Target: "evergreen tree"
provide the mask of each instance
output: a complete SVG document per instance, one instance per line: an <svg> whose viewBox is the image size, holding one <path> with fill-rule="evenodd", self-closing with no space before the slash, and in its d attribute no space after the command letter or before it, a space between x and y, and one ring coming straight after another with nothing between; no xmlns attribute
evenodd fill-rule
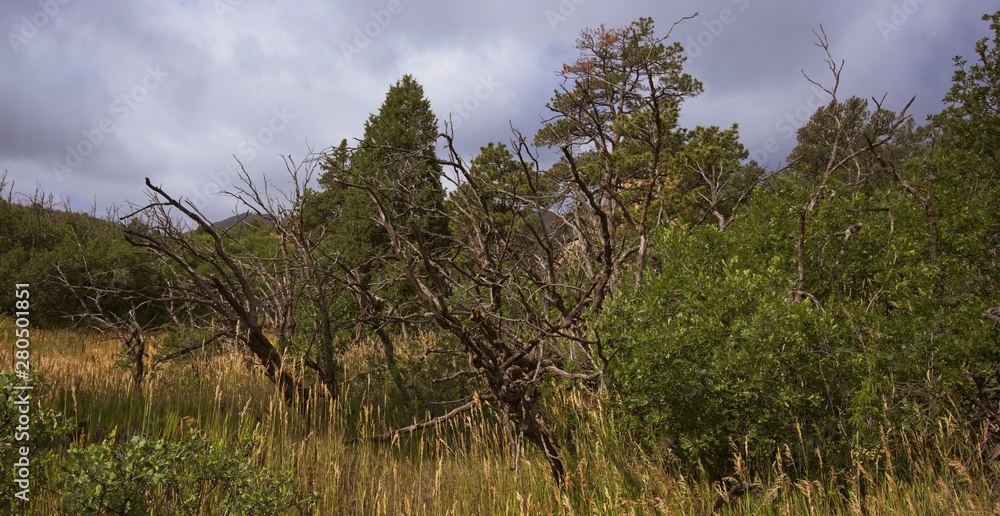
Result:
<svg viewBox="0 0 1000 516"><path fill-rule="evenodd" d="M392 260L388 234L377 221L379 209L368 190L353 187L366 184L375 192L386 215L408 231L418 231L428 235L432 247L439 248L449 230L443 207L445 196L434 148L438 134L437 120L420 84L408 74L390 88L378 113L371 115L365 124L363 138L354 149L344 140L327 156L319 182L322 191L309 193L306 218L313 224L327 226L326 235L321 245L340 261L342 271L350 271L347 280L355 287L339 294L345 298L338 303L351 318L371 328L383 344L387 365L395 371L394 349L385 324L399 315L401 306L412 302L413 294L386 264Z"/></svg>
<svg viewBox="0 0 1000 516"><path fill-rule="evenodd" d="M439 132L437 120L420 84L410 75L406 75L390 88L378 113L371 115L365 125L364 137L351 159L351 176L365 175L364 180L380 184L390 203L387 207L390 218L408 217L422 230L434 235L447 235L447 223L443 215L444 191L441 183L442 169L436 160L435 145ZM419 213L409 213L406 207L412 201L424 209Z"/></svg>
<svg viewBox="0 0 1000 516"><path fill-rule="evenodd" d="M417 227L434 235L447 235L447 224L442 211L445 195L441 182L441 167L437 164L434 146L438 135L437 120L420 84L407 74L390 88L378 113L371 115L365 124L364 137L355 149L348 148L346 139L329 155L319 182L324 191L314 195L315 218L332 222L331 245L352 266L359 266L385 251L387 236L373 220L377 210L370 196L362 190L347 187L343 184L375 184L389 198L388 215L394 218L413 218ZM407 213L404 207L408 199L416 199L424 209L421 213Z"/></svg>

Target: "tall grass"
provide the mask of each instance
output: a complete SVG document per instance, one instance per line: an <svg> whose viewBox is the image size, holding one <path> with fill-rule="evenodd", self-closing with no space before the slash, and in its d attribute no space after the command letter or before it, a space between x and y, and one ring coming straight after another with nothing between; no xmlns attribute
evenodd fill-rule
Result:
<svg viewBox="0 0 1000 516"><path fill-rule="evenodd" d="M564 447L570 479L561 490L552 483L545 460L529 446L514 464L499 420L485 404L435 428L383 443L349 441L355 437L383 433L399 421L385 410L390 388L368 381L361 368L371 359L359 350L345 359L351 380L336 400L316 398L307 420L281 402L281 396L258 368L233 349L204 353L155 369L140 390L133 384L127 371L118 366L117 343L86 332L33 331L33 361L48 386L45 402L79 421L78 445L141 433L152 438L176 439L195 427L222 447L251 446L256 463L290 473L305 493L317 493L314 514L694 514L953 514L1000 514L1000 500L994 491L995 466L982 461L981 439L950 419L900 436L887 424L882 448L856 460L852 471L836 473L824 467L821 449L809 452L814 459L805 471L786 472L781 455L791 456L791 450L777 450L771 467L750 469L741 458L749 453L734 444L735 468L730 477L716 482L699 472L682 472L666 465L670 462L644 453L618 422L608 399L590 391L558 385L549 392L549 420ZM34 506L39 513L56 512L60 499L56 486L45 486ZM425 343L400 343L400 353L417 352ZM0 364L13 363L10 346L0 349ZM1 334L10 335L10 321L0 320ZM740 496L727 497L735 486L748 486ZM54 474L61 468L59 458L48 465Z"/></svg>

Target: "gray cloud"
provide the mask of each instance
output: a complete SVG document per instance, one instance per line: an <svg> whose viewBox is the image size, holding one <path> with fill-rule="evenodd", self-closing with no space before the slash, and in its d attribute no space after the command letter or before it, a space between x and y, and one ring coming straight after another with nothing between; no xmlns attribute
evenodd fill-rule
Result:
<svg viewBox="0 0 1000 516"><path fill-rule="evenodd" d="M582 28L623 25L642 16L654 17L662 33L678 18L700 10L700 17L677 26L672 38L688 47L687 69L705 84L705 94L685 104L681 121L688 126L739 123L745 145L774 166L795 144L787 131L814 95L800 70L827 79L811 30L824 24L837 57L845 59L843 94L870 97L888 93L889 105L899 107L914 94L917 119L941 109L940 101L950 84L953 55L971 55L975 40L986 35L981 2L928 0L767 3L760 0L714 0L666 4L649 0L621 3L592 0L558 0L478 4L454 1L419 3L412 0L380 0L364 3L306 1L290 4L233 0L152 2L44 0L0 3L0 23L7 44L0 52L0 165L23 191L39 186L71 201L76 209L144 200L142 178L146 176L180 194L197 198L221 183L235 154L254 175L279 175L284 170L280 155L303 156L308 144L323 148L361 135L364 120L379 107L388 87L406 72L420 81L440 118L456 121L458 142L468 157L488 141L508 141L511 123L530 137L547 114L544 105L559 82L554 72L577 57L572 45ZM67 161L67 147L90 151L60 182L52 163ZM225 200L207 197L206 212L219 218L233 209ZM276 110L294 115L271 131ZM150 69L163 71L154 89L148 77ZM774 151L762 151L770 138ZM113 123L101 131L104 118Z"/></svg>

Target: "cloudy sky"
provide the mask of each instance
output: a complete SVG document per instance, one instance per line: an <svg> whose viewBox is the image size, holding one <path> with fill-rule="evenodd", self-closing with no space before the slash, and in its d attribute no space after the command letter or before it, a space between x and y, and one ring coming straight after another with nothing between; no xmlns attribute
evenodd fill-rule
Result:
<svg viewBox="0 0 1000 516"><path fill-rule="evenodd" d="M828 75L812 31L823 23L836 57L846 60L841 95L887 96L888 107L899 108L916 94L912 112L920 120L937 111L950 84L953 55L973 56L974 41L987 35L985 2L977 0L862 0L778 2L758 0L693 0L616 2L593 0L478 2L393 0L362 2L308 0L281 3L269 0L187 0L145 1L21 0L0 3L0 26L6 35L0 55L0 165L22 193L40 188L68 201L78 210L144 200L143 178L147 176L173 193L191 198L212 217L228 216L233 206L212 194L232 181L231 163L235 154L253 175L284 179L283 155L301 158L311 146L318 150L361 135L365 119L379 107L389 86L408 72L422 84L440 120L452 116L460 149L468 157L489 141L508 141L512 124L530 137L547 115L545 104L559 83L554 71L578 56L572 45L580 30L601 25L622 26L642 16L653 17L662 35L676 19L699 12L699 16L678 26L671 37L687 47L687 70L704 83L705 92L682 107L683 126L739 124L744 144L760 162L777 166L794 144L793 129L804 123L819 100L800 70L824 80Z"/></svg>

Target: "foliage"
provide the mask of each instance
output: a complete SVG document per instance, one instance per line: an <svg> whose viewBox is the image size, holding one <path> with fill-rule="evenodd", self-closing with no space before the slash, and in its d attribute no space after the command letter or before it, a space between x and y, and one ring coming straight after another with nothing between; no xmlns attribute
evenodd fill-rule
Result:
<svg viewBox="0 0 1000 516"><path fill-rule="evenodd" d="M63 472L57 482L62 496L62 509L68 513L148 514L154 511L175 514L201 514L208 508L225 513L267 515L285 513L294 508L304 511L309 505L309 499L301 495L286 475L278 474L257 464L252 453L253 443L244 443L235 449L220 449L195 430L180 440L149 439L138 434L126 441L109 438L100 443L69 450Z"/></svg>
<svg viewBox="0 0 1000 516"><path fill-rule="evenodd" d="M73 423L56 410L42 405L41 401L48 390L46 382L39 376L33 374L26 380L17 379L13 371L0 371L0 394L3 404L3 410L0 414L0 462L3 466L0 470L0 510L13 514L13 508L20 503L14 494L22 489L13 482L18 468L14 465L21 459L20 447L30 447L29 463L30 479L30 498L36 498L41 486L48 484L47 467L59 450L71 440ZM30 421L28 427L23 427L18 420L23 405L16 404L21 394L26 392L30 398L28 403ZM31 391L19 391L14 388L21 385L32 385Z"/></svg>
<svg viewBox="0 0 1000 516"><path fill-rule="evenodd" d="M689 232L679 229L664 231L658 243L664 248L663 273L645 282L636 295L623 295L608 312L606 329L608 339L622 344L621 359L611 378L613 389L620 394L631 428L659 453L676 457L689 466L699 461L714 475L728 470L735 446L761 451L755 459L766 458L777 444L797 439L796 421L817 422L825 433L835 421L829 412L831 396L828 374L847 375L847 371L835 367L836 357L824 353L817 347L837 325L809 304L788 304L784 298L788 287L779 256L756 261L739 252L740 242L733 232L721 233L714 228L700 227Z"/></svg>
<svg viewBox="0 0 1000 516"><path fill-rule="evenodd" d="M805 456L781 450L821 448L826 463L845 470L855 461L876 460L878 447L900 448L904 443L882 435L883 428L919 429L942 417L955 416L971 429L996 416L980 399L988 394L969 380L993 377L1000 366L1000 332L980 314L995 302L997 169L991 153L970 154L964 130L989 118L990 79L991 53L981 41L978 52L987 62L955 75L956 86L945 100L962 105L933 118L930 128L904 123L885 146L871 145L897 115L881 108L869 112L866 102L856 98L822 107L799 132L793 166L756 193L743 215L723 233L703 227L674 226L658 234L659 274L617 298L603 319L609 340L623 344L610 384L621 398L626 422L649 448L690 468L699 463L720 476L734 467L732 450L742 450L751 467L765 468L778 453L795 467ZM996 442L996 435L986 433L981 444ZM806 226L802 205L812 212ZM840 159L845 166L831 168Z"/></svg>
<svg viewBox="0 0 1000 516"><path fill-rule="evenodd" d="M32 305L39 309L32 314L33 324L44 326L66 326L83 310L77 299L56 276L59 269L73 285L89 285L96 281L102 287L121 290L148 290L150 295L156 295L152 286L157 284L156 265L142 252L128 245L114 223L91 215L59 209L44 197L36 196L23 205L12 199L0 200L0 238L6 243L0 254L0 280L7 284L26 283L31 285ZM123 299L110 296L104 302L109 312L122 313L131 308ZM10 311L13 306L13 292L8 290L0 294L3 311ZM158 315L153 309L141 315L145 320L154 318Z"/></svg>
<svg viewBox="0 0 1000 516"><path fill-rule="evenodd" d="M976 42L975 50L977 61L970 65L966 59L956 56L952 87L944 99L947 106L939 115L932 117L932 123L939 129L937 146L929 164L942 176L941 186L935 185L935 196L947 199L963 199L969 202L957 202L949 207L950 215L943 223L942 234L950 237L951 243L946 239L943 245L951 245L953 253L963 257L977 272L975 282L963 286L982 291L995 300L1000 296L1000 250L1000 210L992 209L984 213L967 209L968 206L1000 206L1000 101L1000 11L983 16L993 34Z"/></svg>
<svg viewBox="0 0 1000 516"><path fill-rule="evenodd" d="M373 219L375 209L371 199L363 192L344 184L358 181L362 178L379 182L382 187L393 192L394 201L388 209L391 217L404 217L406 199L410 199L426 208L425 212L412 221L419 227L434 234L447 233L446 221L435 212L444 203L444 191L441 185L441 169L435 160L434 144L438 134L437 121L419 83L411 75L406 75L390 88L378 113L371 115L365 124L364 135L356 149L349 149L345 140L330 153L318 182L323 190L311 193L316 197L310 216L331 223L329 245L344 257L346 262L355 267L386 251L387 237Z"/></svg>
<svg viewBox="0 0 1000 516"><path fill-rule="evenodd" d="M734 219L737 211L761 182L765 174L763 168L753 161L743 163L750 154L739 141L738 125L723 130L716 126L705 127L699 126L684 133L684 146L671 158L676 172L668 177L666 186L660 194L663 210L673 219L689 224L700 224L711 216L717 220L719 229L724 231Z"/></svg>
<svg viewBox="0 0 1000 516"><path fill-rule="evenodd" d="M327 256L344 287L331 303L336 309L328 318L335 323L339 349L319 350L322 361L332 366L343 352L344 343L353 342L362 336L376 336L383 346L386 365L396 380L401 393L406 390L396 366L391 336L400 330L406 334L406 322L401 317L414 302L414 293L384 262L391 253L388 235L377 221L378 210L372 198L362 190L351 186L363 182L375 183L386 196L384 209L387 217L407 221L400 232L405 235L417 230L431 235L430 249L440 248L449 231L448 221L442 216L445 194L441 181L442 170L435 157L435 144L438 134L437 120L420 84L411 75L405 75L390 88L378 112L371 115L365 124L363 137L355 148L348 147L347 140L328 152L322 165L323 171L318 180L320 189L305 192L302 214L308 227L321 229L322 236L316 242L319 252ZM421 208L416 211L409 209L413 204Z"/></svg>
<svg viewBox="0 0 1000 516"><path fill-rule="evenodd" d="M778 202L758 198L746 221L723 233L706 227L672 228L659 235L662 273L615 300L605 317L607 338L623 345L618 365L610 376L612 388L620 395L629 426L651 448L686 465L700 463L716 475L731 469L733 448L749 448L754 465L766 465L776 450L804 439L805 449L822 448L829 464L849 465L854 451L880 446L878 432L883 424L913 425L914 412L933 419L968 400L968 370L987 371L998 365L999 336L980 318L977 300L963 292L936 299L928 296L934 287L917 240L907 240L905 235L888 236L887 223L875 220L844 249L818 250L812 264L820 271L812 284L826 283L813 300L791 301L794 250L780 234L794 232ZM817 232L834 231L837 218L851 211L830 204L818 219L830 222Z"/></svg>
<svg viewBox="0 0 1000 516"><path fill-rule="evenodd" d="M978 61L970 65L967 59L959 56L954 59L956 70L953 75L953 85L943 100L948 106L939 117L940 121L949 125L955 132L955 143L966 149L973 150L992 163L997 163L997 144L1000 140L1000 98L998 94L1000 90L1000 11L982 16L982 20L989 22L990 29L993 33L992 42L987 37L976 42L975 51Z"/></svg>
<svg viewBox="0 0 1000 516"><path fill-rule="evenodd" d="M581 240L598 238L614 242L613 246L631 260L644 265L649 256L648 239L653 230L684 209L663 201L673 196L668 191L678 179L669 159L684 146L685 131L679 127L680 103L703 92L702 84L683 69L686 58L680 43L667 44L670 34L658 36L652 18L642 18L622 27L583 30L575 45L581 54L576 61L565 65L558 74L563 82L546 106L554 113L534 137L534 144L558 149L562 158L546 173L567 195L559 208L584 221L592 218L590 231L575 236ZM604 256L601 260L616 262L606 264L612 271L611 286L616 288L621 278L621 257Z"/></svg>

